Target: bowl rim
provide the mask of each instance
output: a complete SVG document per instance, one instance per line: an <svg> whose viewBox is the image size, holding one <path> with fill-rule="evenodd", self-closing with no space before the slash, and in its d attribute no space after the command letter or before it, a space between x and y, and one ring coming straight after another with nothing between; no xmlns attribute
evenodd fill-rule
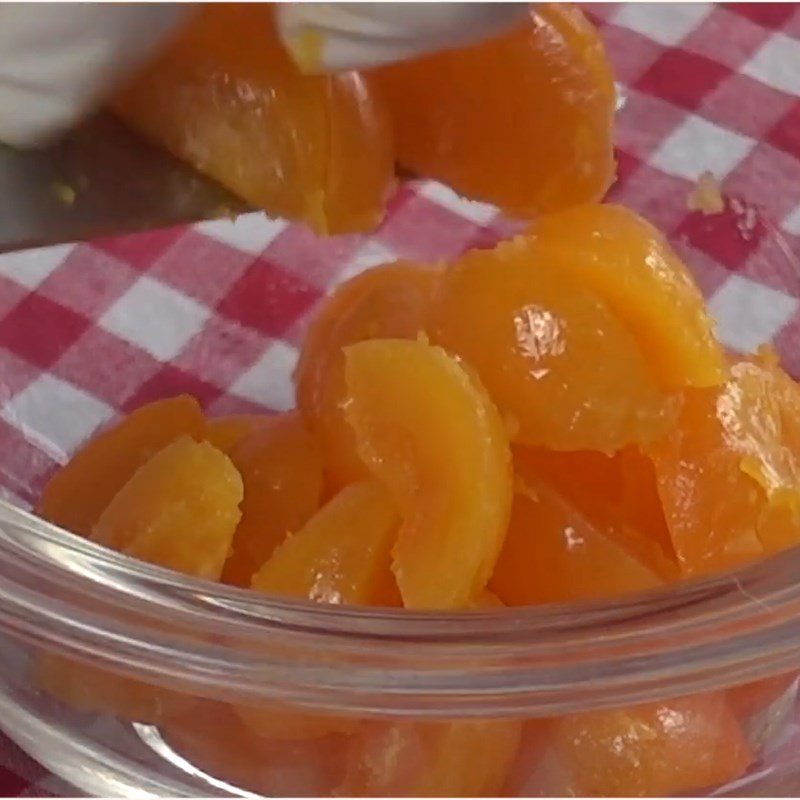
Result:
<svg viewBox="0 0 800 800"><path fill-rule="evenodd" d="M547 716L579 710L624 705L726 687L800 667L800 547L737 571L602 602L587 602L447 613L319 605L309 601L276 598L187 576L130 558L63 530L5 502L0 504L0 632L36 647L141 680L195 695L256 703L283 702L363 715L386 713L419 716Z"/></svg>

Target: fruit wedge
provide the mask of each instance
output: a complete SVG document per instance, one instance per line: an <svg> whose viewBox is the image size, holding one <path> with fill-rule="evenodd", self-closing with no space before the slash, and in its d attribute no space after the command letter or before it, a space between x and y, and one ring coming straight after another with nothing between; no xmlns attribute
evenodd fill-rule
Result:
<svg viewBox="0 0 800 800"><path fill-rule="evenodd" d="M403 519L393 551L393 569L405 607L417 609L463 608L485 587L493 569L506 532L512 496L512 473L507 433L503 421L479 381L445 351L421 341L390 339L362 342L345 348L348 419L353 426L360 454L375 476L389 488Z"/></svg>
<svg viewBox="0 0 800 800"><path fill-rule="evenodd" d="M593 711L563 716L553 721L551 732L551 744L569 782L561 790L569 796L628 797L697 794L702 790L739 777L751 763L753 756L723 693L707 693L618 709Z"/></svg>
<svg viewBox="0 0 800 800"><path fill-rule="evenodd" d="M800 526L794 523L800 504L800 471L795 457L783 440L780 401L767 368L745 360L731 366L731 378L719 388L686 390L678 425L671 435L647 448L653 462L671 539L682 571L691 576L731 568L800 541Z"/></svg>
<svg viewBox="0 0 800 800"><path fill-rule="evenodd" d="M239 508L243 495L242 480L229 458L206 442L199 443L183 436L163 449L142 466L117 494L102 514L91 532L94 541L146 561L209 580L218 580L241 515Z"/></svg>
<svg viewBox="0 0 800 800"><path fill-rule="evenodd" d="M242 414L213 418L208 420L204 429L203 438L216 448L229 455L234 448L241 440L272 419L269 415L249 414Z"/></svg>
<svg viewBox="0 0 800 800"><path fill-rule="evenodd" d="M251 587L259 592L300 597L322 603L380 605L396 593L390 569L390 551L396 536L399 519L387 493L377 482L369 481L347 487L321 509L297 532L289 535L252 578Z"/></svg>
<svg viewBox="0 0 800 800"><path fill-rule="evenodd" d="M713 386L722 383L726 375L725 355L713 332L713 324L706 310L702 294L685 266L670 247L661 233L634 212L619 205L585 205L540 218L533 227L535 258L548 260L552 268L564 271L579 284L596 293L633 334L660 386L669 391L689 386Z"/></svg>
<svg viewBox="0 0 800 800"><path fill-rule="evenodd" d="M400 262L367 270L339 286L320 308L305 337L295 376L298 406L323 447L327 475L337 487L367 477L369 473L357 452L353 432L345 417L343 406L346 396L343 347L360 341L377 338L415 338L423 329L430 296L438 276L437 271L408 263Z"/></svg>
<svg viewBox="0 0 800 800"><path fill-rule="evenodd" d="M241 475L244 487L244 498L241 506L242 516L233 539L232 551L223 569L222 578L224 582L245 587L249 586L252 577L290 533L298 530L318 510L323 490L322 460L317 442L306 429L298 412L290 412L264 420L248 435L244 436L230 451L231 460Z"/></svg>
<svg viewBox="0 0 800 800"><path fill-rule="evenodd" d="M598 296L537 255L536 244L530 237L518 237L489 251L471 251L447 269L433 294L428 330L433 340L474 367L503 414L514 424L516 442L559 450L595 450L611 454L628 444L652 441L663 436L674 418L674 401L658 388L635 338Z"/></svg>
<svg viewBox="0 0 800 800"><path fill-rule="evenodd" d="M462 720L454 722L420 722L412 721L365 723L360 734L351 741L344 782L337 790L338 796L379 797L491 797L500 794L508 770L516 754L521 734L521 722L514 720Z"/></svg>
<svg viewBox="0 0 800 800"><path fill-rule="evenodd" d="M276 215L306 222L323 234L372 229L384 215L384 201L393 182L393 152L389 122L384 108L358 73L348 72L333 76L303 76L284 51L274 28L270 6L260 3L220 3L202 7L180 35L113 99L112 108L129 126L207 175L219 181L243 199Z"/></svg>
<svg viewBox="0 0 800 800"><path fill-rule="evenodd" d="M473 46L447 51L382 68L370 75L387 99L396 138L397 161L409 171L444 182L461 194L498 205L514 215L529 216L601 199L613 180L614 166L611 135L615 96L611 70L599 34L576 7L565 4L541 4L532 9L528 20L511 32Z"/></svg>
<svg viewBox="0 0 800 800"><path fill-rule="evenodd" d="M44 518L75 533L88 535L106 506L140 466L171 442L184 435L200 439L204 424L202 413L196 399L183 395L142 406L114 426L95 436L54 475L44 490L37 511Z"/></svg>

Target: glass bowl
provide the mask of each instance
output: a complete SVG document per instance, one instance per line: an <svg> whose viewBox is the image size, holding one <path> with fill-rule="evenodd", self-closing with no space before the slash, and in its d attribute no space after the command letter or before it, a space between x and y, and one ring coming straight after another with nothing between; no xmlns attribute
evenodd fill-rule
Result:
<svg viewBox="0 0 800 800"><path fill-rule="evenodd" d="M411 181L400 188L375 236L317 240L307 230L258 216L0 256L0 485L7 500L0 504L0 725L10 738L68 784L90 795L129 797L378 794L472 794L551 795L563 789L565 777L552 742L577 749L602 710L619 709L607 734L623 762L645 752L653 771L646 785L668 792L719 796L800 794L800 730L796 695L800 663L800 549L742 570L616 601L440 614L371 610L282 601L186 577L126 558L44 523L27 511L49 471L113 413L160 396L189 390L216 413L289 407L293 356L314 303L335 282L392 257L431 259L490 244L518 227L486 206L462 201L439 184ZM795 318L800 290L800 213L785 207L789 179L800 173L800 153L739 129L723 96L698 104L690 86L664 86L661 59L675 58L671 31L680 26L686 52L730 65L731 51L768 26L730 8L684 5L666 28L662 8L597 6L619 79L619 181L610 194L659 225L691 267L708 299L724 344L742 352L772 340L795 376L800 374ZM687 207L696 180L707 168L720 181L725 209L710 216ZM751 76L736 83L742 118L767 113L764 89ZM615 778L588 760L582 784L594 793L615 794ZM706 779L689 785L679 779L686 763ZM618 768L635 777L635 763Z"/></svg>

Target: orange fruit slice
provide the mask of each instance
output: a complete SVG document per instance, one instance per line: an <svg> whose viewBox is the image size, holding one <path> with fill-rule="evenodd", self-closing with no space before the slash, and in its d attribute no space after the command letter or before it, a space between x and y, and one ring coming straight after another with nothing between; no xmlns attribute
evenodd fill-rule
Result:
<svg viewBox="0 0 800 800"><path fill-rule="evenodd" d="M256 736L241 720L229 705L208 700L199 699L179 713L167 717L159 727L168 746L204 774L242 790L270 797L327 797L341 780L347 740L339 735L307 742L282 741Z"/></svg>
<svg viewBox="0 0 800 800"><path fill-rule="evenodd" d="M434 291L428 329L432 340L466 360L477 372L501 411L514 423L516 442L559 450L596 450L610 454L627 444L651 441L665 434L674 417L673 402L657 386L635 339L600 298L536 255L536 243L529 238L518 237L490 251L472 251L449 267Z"/></svg>
<svg viewBox="0 0 800 800"><path fill-rule="evenodd" d="M313 516L298 532L289 535L252 578L251 588L264 593L303 597L321 603L379 605L394 593L390 565L390 550L394 542L399 519L385 491L377 482L365 482L346 487Z"/></svg>
<svg viewBox="0 0 800 800"><path fill-rule="evenodd" d="M244 487L244 498L241 506L242 516L233 539L233 548L223 570L222 581L247 588L253 575L272 554L290 532L297 531L317 511L323 491L322 461L317 443L305 427L297 411L266 419L262 418L259 424L230 449L231 459L241 475Z"/></svg>
<svg viewBox="0 0 800 800"><path fill-rule="evenodd" d="M570 795L611 797L668 796L685 793L697 794L700 790L738 778L754 759L738 723L731 712L722 693L707 693L645 704L622 709L592 711L562 716L552 723L551 744L570 781L563 789Z"/></svg>
<svg viewBox="0 0 800 800"><path fill-rule="evenodd" d="M340 486L355 480L362 480L370 474L357 454L353 432L347 421L342 407L346 397L343 346L374 338L414 338L423 330L426 311L437 276L435 270L400 262L367 270L339 286L320 308L305 337L295 376L298 406L319 440L325 455L326 469L333 483Z"/></svg>
<svg viewBox="0 0 800 800"><path fill-rule="evenodd" d="M203 438L216 448L229 455L232 450L240 441L259 427L273 418L267 415L249 414L243 414L215 418L208 420L203 433Z"/></svg>
<svg viewBox="0 0 800 800"><path fill-rule="evenodd" d="M182 435L200 438L204 424L202 413L196 399L183 395L142 406L114 426L95 436L56 473L45 488L37 509L38 513L46 519L73 532L88 535L104 509L137 469L158 451Z"/></svg>
<svg viewBox="0 0 800 800"><path fill-rule="evenodd" d="M706 310L702 295L685 266L654 227L630 210L615 205L585 205L540 218L533 227L535 257L550 262L551 268L564 271L582 286L596 293L633 334L660 386L668 391L686 386L712 386L722 383L726 375L725 356L713 333L713 324Z"/></svg>
<svg viewBox="0 0 800 800"><path fill-rule="evenodd" d="M360 734L351 741L344 782L336 791L341 796L382 797L491 797L499 794L519 745L522 724L514 720L462 720L454 722L419 722L413 721L365 723Z"/></svg>
<svg viewBox="0 0 800 800"><path fill-rule="evenodd" d="M155 455L140 468L117 494L102 514L92 531L92 540L144 560L209 580L218 580L241 515L239 508L243 495L242 480L229 458L206 442L197 442L182 436Z"/></svg>
<svg viewBox="0 0 800 800"><path fill-rule="evenodd" d="M359 74L352 71L333 76L303 76L285 53L274 28L271 9L265 4L233 3L207 5L142 73L120 91L112 103L113 110L130 126L203 173L219 181L243 199L275 215L305 221L323 234L372 229L383 217L384 201L393 182L393 153L388 115Z"/></svg>
<svg viewBox="0 0 800 800"><path fill-rule="evenodd" d="M443 350L421 341L389 339L357 343L345 348L348 419L353 426L361 457L377 478L389 488L403 519L393 551L393 569L405 607L418 609L462 608L486 586L504 539L512 497L512 477L507 432L497 411L483 387L465 368Z"/></svg>
<svg viewBox="0 0 800 800"><path fill-rule="evenodd" d="M800 526L795 522L800 500L800 472L795 456L783 442L780 400L769 371L758 363L740 362L731 367L731 378L719 388L686 390L676 430L672 434L649 448L672 541L681 569L687 574L696 575L730 568L800 541Z"/></svg>
<svg viewBox="0 0 800 800"><path fill-rule="evenodd" d="M461 194L499 205L512 214L528 216L600 199L611 184L614 173L611 133L616 100L611 71L599 34L575 6L544 3L533 9L527 22L507 34L469 47L451 50L378 69L371 75L387 100L395 132L397 160L407 170L445 182Z"/></svg>
<svg viewBox="0 0 800 800"><path fill-rule="evenodd" d="M654 588L663 584L663 579L643 561L595 527L558 493L543 483L526 482L525 491L516 493L507 536L490 584L495 592L506 605L525 605L537 603L606 598L626 593Z"/></svg>

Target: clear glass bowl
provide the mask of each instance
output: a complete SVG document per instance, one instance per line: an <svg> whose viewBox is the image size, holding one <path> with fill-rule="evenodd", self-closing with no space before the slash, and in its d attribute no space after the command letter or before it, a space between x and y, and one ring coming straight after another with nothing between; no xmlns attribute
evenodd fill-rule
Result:
<svg viewBox="0 0 800 800"><path fill-rule="evenodd" d="M134 561L55 528L11 504L0 503L0 726L15 742L68 784L96 796L329 795L353 792L350 747L362 733L376 743L370 764L376 776L394 758L406 783L382 786L384 793L493 793L532 795L552 793L562 779L549 742L563 718L600 709L626 710L629 723L617 729L623 753L647 744L653 726L685 743L663 753L662 773L679 772L681 760L709 760L708 785L683 785L685 794L731 795L800 795L800 733L796 678L800 669L800 549L737 572L615 602L498 610L444 615L343 608L277 600L189 578ZM697 213L682 224L690 182L639 168L638 154L653 151L660 126L639 126L640 115L663 113L657 101L622 88L621 99L635 105L622 134L621 182L612 194L664 227L708 294L714 294L755 224L763 257L757 277L773 288L799 285L800 271L791 247L748 197L729 196L725 216L705 218ZM723 694L726 709L735 709L748 743L716 735L725 725L697 726L689 710L697 701L721 715ZM310 272L330 261L339 243L318 241L303 233L296 261ZM431 762L454 741L464 783L431 783ZM95 281L101 295L107 275L85 250L74 253L69 279ZM392 232L394 248L414 257L427 230L399 225ZM37 397L35 420L63 411L56 381ZM748 770L731 780L717 780L715 768L737 749ZM115 253L167 246L169 235L133 239L116 247ZM491 768L498 744L514 757L503 782L492 781ZM393 208L426 192L451 207L456 198L429 187L400 195ZM359 267L382 260L385 250L362 241ZM741 317L722 317L721 329L735 346ZM475 242L485 242L514 225L478 229ZM452 236L442 238L445 249L465 236L455 216ZM136 383L135 364L123 361L112 367ZM244 236L250 248L265 234L246 225ZM11 392L0 392L0 415L19 412L6 401ZM0 283L0 311L17 302ZM637 723L633 707L651 704ZM714 309L718 313L743 311L735 304ZM46 429L29 431L46 443ZM609 777L589 774L590 786ZM448 225L445 214L429 224Z"/></svg>

